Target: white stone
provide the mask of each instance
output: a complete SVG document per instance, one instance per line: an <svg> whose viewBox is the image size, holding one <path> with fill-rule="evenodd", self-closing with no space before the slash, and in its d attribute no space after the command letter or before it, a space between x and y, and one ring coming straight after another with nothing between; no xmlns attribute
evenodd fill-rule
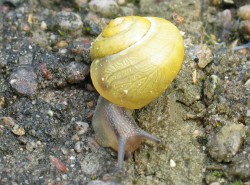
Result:
<svg viewBox="0 0 250 185"><path fill-rule="evenodd" d="M174 160L172 159L170 159L170 167L176 167L176 164Z"/></svg>
<svg viewBox="0 0 250 185"><path fill-rule="evenodd" d="M117 15L119 10L119 7L116 1L114 0L92 0L89 4L90 11L91 10L95 12L100 13L102 16L107 17L112 17Z"/></svg>
<svg viewBox="0 0 250 185"><path fill-rule="evenodd" d="M247 112L246 117L250 117L250 110L247 110Z"/></svg>
<svg viewBox="0 0 250 185"><path fill-rule="evenodd" d="M245 84L245 87L248 89L250 89L250 79L248 79Z"/></svg>

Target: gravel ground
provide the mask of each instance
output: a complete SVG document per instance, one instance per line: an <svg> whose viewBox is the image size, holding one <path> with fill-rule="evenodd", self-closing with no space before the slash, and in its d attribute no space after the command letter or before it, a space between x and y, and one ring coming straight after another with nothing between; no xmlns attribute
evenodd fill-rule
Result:
<svg viewBox="0 0 250 185"><path fill-rule="evenodd" d="M182 185L202 184L221 185L250 185L250 57L249 53L250 27L250 7L245 5L250 3L245 1L213 0L209 1L189 0L91 0L53 1L23 0L0 0L0 184L87 184L92 185L139 184L167 184ZM116 172L117 153L108 148L102 148L96 144L91 122L98 96L92 84L89 74L90 63L89 50L92 42L112 18L127 15L156 16L166 18L175 24L184 33L185 53L184 64L178 76L166 91L159 98L140 110L134 111L133 115L140 127L161 138L162 142L158 144L145 141L133 155L124 162L124 173Z"/></svg>

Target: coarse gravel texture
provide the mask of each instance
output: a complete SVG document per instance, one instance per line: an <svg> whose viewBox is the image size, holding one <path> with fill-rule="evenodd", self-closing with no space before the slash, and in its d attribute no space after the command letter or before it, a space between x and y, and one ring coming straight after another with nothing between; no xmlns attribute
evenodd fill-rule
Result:
<svg viewBox="0 0 250 185"><path fill-rule="evenodd" d="M250 87L248 82L250 78L250 62L249 47L233 51L234 47L249 42L249 36L241 26L246 23L237 16L240 7L250 2L235 0L232 4L228 1L144 0L137 1L111 0L108 5L95 0L50 1L24 0L0 0L0 184L79 184L100 185L133 184L186 184L250 184L250 114ZM99 94L93 88L89 73L91 61L89 54L91 43L112 18L125 15L156 16L166 18L175 24L184 33L185 57L183 66L178 76L166 91L157 99L142 109L133 112L133 116L141 128L161 138L160 145L146 140L133 155L124 161L124 170L121 174L117 170L117 153L108 148L101 148L95 141L91 121Z"/></svg>

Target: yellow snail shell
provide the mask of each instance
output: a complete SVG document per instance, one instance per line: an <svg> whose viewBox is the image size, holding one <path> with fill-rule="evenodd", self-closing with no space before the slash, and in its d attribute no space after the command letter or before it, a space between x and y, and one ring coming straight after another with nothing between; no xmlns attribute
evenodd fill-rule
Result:
<svg viewBox="0 0 250 185"><path fill-rule="evenodd" d="M119 106L131 109L138 109L146 105L161 95L162 93L177 75L182 65L184 54L184 49L183 40L179 30L171 23L165 19L153 17L146 17L130 16L117 18L110 22L109 24L97 38L92 45L90 53L91 55L92 61L90 74L95 87L102 97Z"/></svg>

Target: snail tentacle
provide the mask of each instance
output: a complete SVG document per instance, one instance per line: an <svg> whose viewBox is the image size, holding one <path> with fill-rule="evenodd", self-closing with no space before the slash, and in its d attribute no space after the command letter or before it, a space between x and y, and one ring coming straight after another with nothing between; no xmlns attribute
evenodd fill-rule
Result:
<svg viewBox="0 0 250 185"><path fill-rule="evenodd" d="M140 128L139 134L140 136L146 138L144 139L148 139L154 142L159 143L161 142L160 138L157 137L141 129Z"/></svg>
<svg viewBox="0 0 250 185"><path fill-rule="evenodd" d="M118 171L122 171L123 167L122 168L123 164L124 158L125 157L125 153L126 141L127 143L126 139L122 138L119 138L118 143L119 141L118 156Z"/></svg>

